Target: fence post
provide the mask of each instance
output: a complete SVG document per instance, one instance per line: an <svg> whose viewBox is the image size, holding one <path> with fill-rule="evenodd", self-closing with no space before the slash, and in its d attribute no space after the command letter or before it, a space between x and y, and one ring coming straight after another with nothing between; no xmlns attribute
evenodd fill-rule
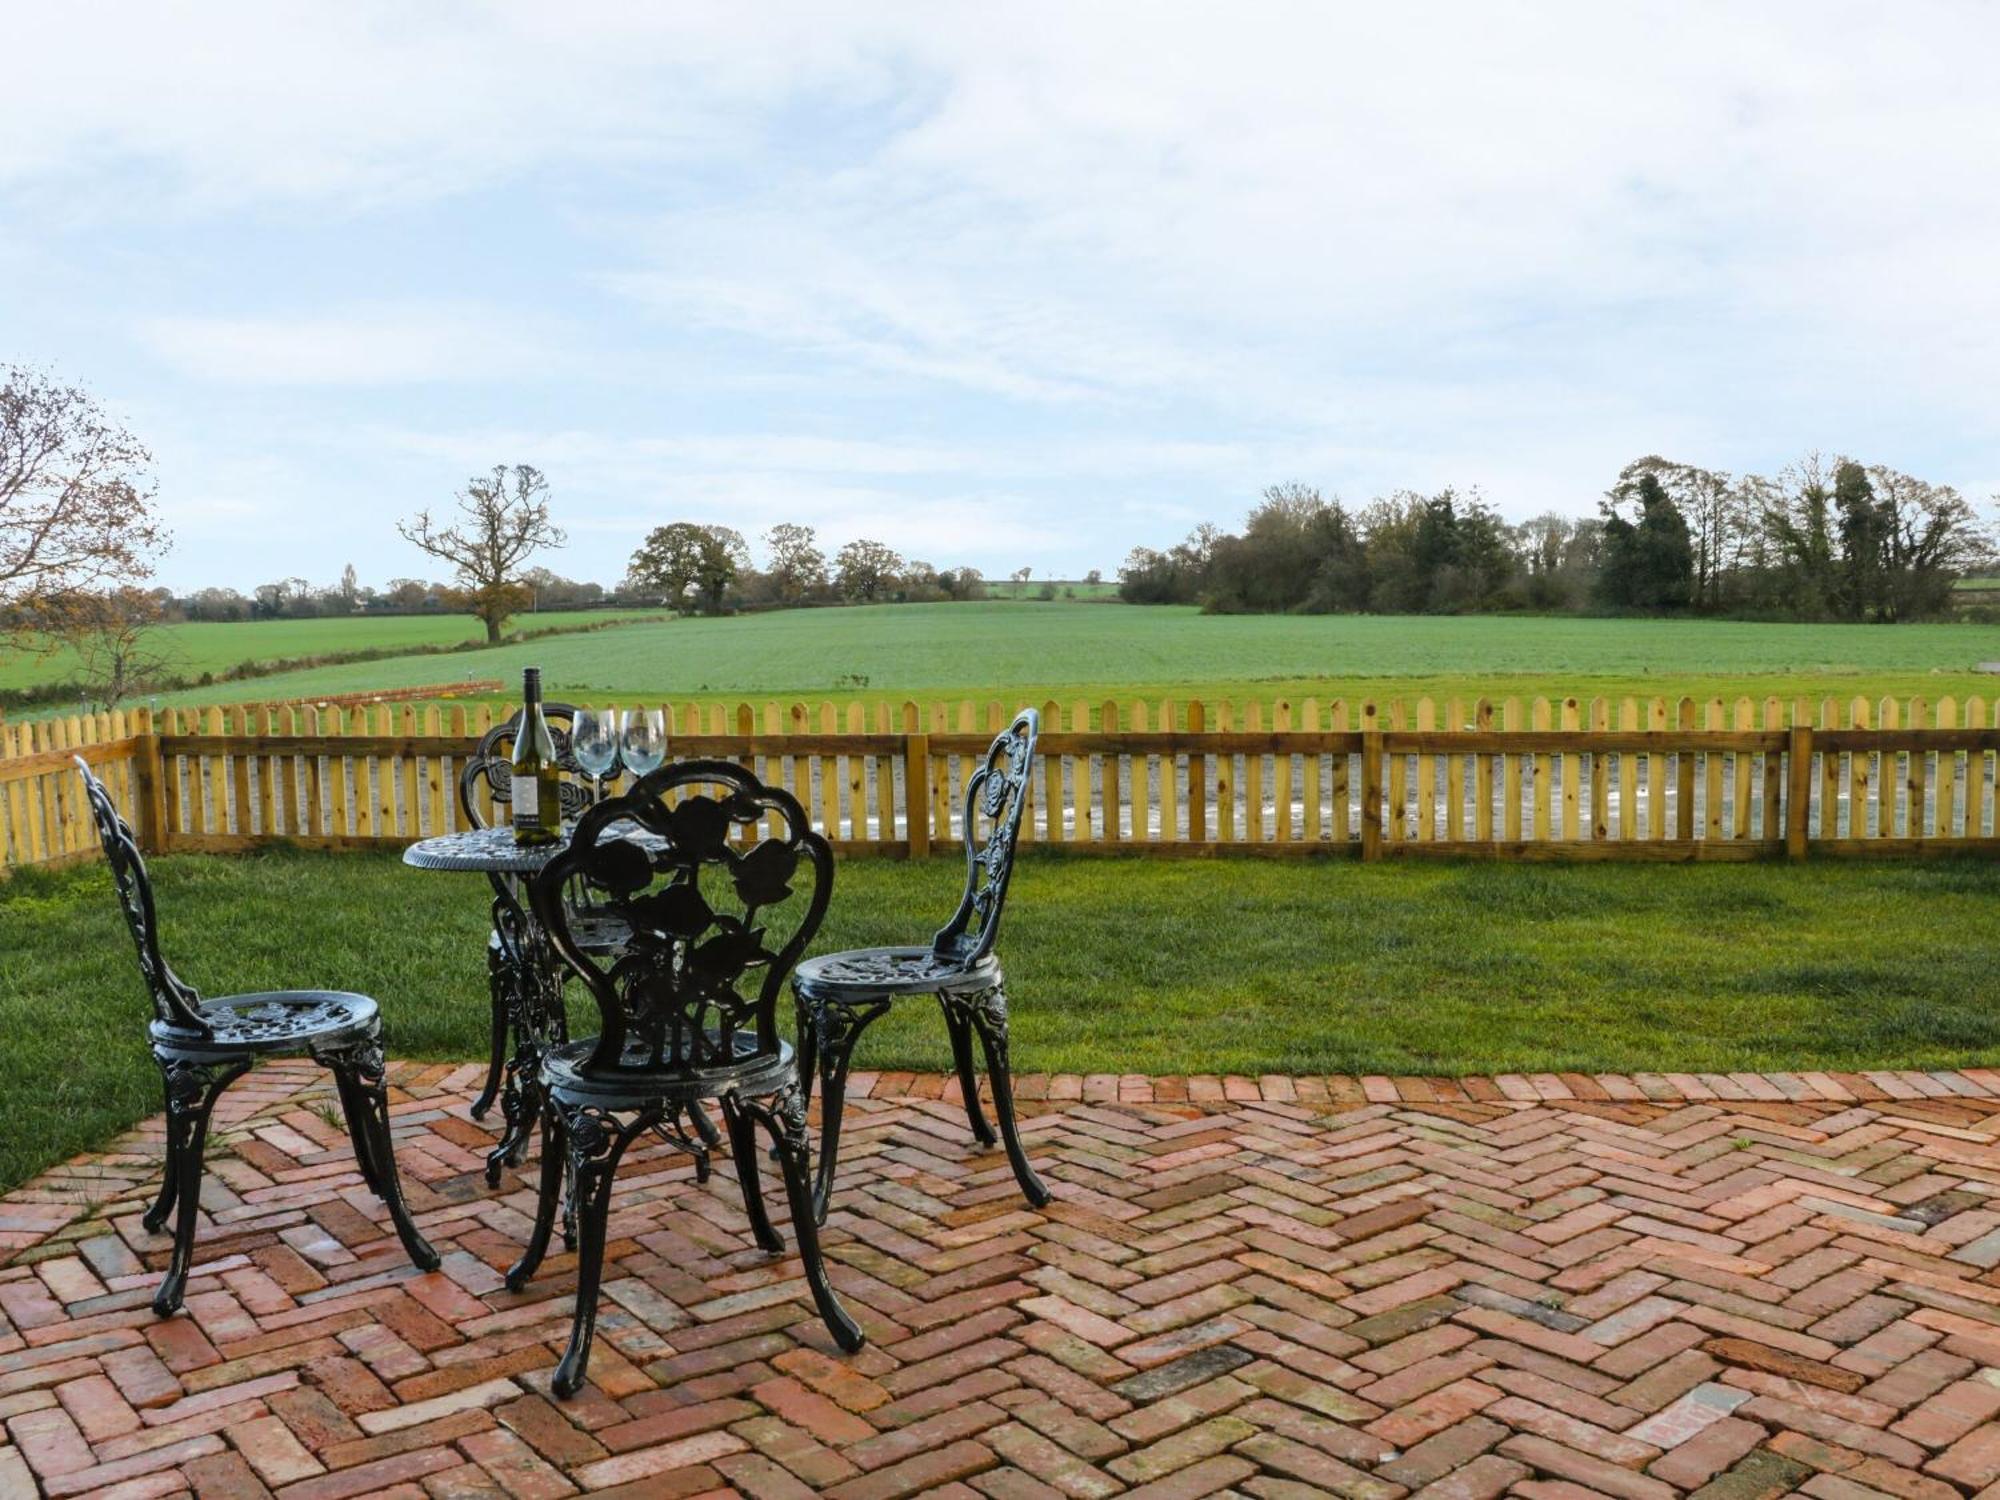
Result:
<svg viewBox="0 0 2000 1500"><path fill-rule="evenodd" d="M1364 862L1373 862L1380 858L1383 835L1384 737L1380 730L1369 730L1362 733L1361 764L1362 779L1361 796L1361 857Z"/></svg>
<svg viewBox="0 0 2000 1500"><path fill-rule="evenodd" d="M131 747L134 782L141 822L140 836L145 853L159 853L165 850L168 824L163 783L164 775L159 738L151 709L140 711L140 732L133 737Z"/></svg>
<svg viewBox="0 0 2000 1500"><path fill-rule="evenodd" d="M904 782L909 856L913 858L927 857L930 852L931 830L930 759L928 734L919 732L904 735Z"/></svg>
<svg viewBox="0 0 2000 1500"><path fill-rule="evenodd" d="M1794 722L1789 731L1788 748L1788 793L1786 809L1786 854L1789 859L1803 859L1807 856L1810 827L1812 732L1810 726Z"/></svg>

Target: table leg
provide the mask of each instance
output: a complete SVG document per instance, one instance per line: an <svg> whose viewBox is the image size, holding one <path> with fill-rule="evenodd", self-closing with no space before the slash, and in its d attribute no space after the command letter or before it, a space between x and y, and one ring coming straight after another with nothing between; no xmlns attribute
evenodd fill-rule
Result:
<svg viewBox="0 0 2000 1500"><path fill-rule="evenodd" d="M563 1007L563 967L541 930L528 917L517 937L520 960L513 968L510 1004L514 1051L506 1066L500 1100L505 1125L498 1143L487 1157L486 1175L489 1186L498 1186L504 1166L521 1166L542 1117L543 1097L540 1075L544 1054L567 1039L566 1014Z"/></svg>

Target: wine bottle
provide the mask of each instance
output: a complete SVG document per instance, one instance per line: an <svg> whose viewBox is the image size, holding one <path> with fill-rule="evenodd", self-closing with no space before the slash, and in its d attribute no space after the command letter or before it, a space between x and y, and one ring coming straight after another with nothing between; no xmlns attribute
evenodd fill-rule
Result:
<svg viewBox="0 0 2000 1500"><path fill-rule="evenodd" d="M552 844L561 838L560 771L555 743L542 709L540 671L532 666L524 671L522 708L517 722L510 762L510 784L512 823L516 844L531 846Z"/></svg>

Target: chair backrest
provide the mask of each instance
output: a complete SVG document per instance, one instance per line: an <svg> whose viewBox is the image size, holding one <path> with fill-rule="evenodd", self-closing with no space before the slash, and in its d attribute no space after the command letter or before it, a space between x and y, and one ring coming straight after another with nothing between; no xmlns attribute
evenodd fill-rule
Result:
<svg viewBox="0 0 2000 1500"><path fill-rule="evenodd" d="M779 1054L776 1008L787 978L824 917L832 884L832 852L795 798L730 761L692 760L664 766L584 814L566 847L536 875L529 892L534 911L558 953L589 989L602 1018L599 1042L582 1070L601 1077L635 1069L691 1073ZM565 888L574 877L589 881L605 908L628 923L631 935L617 956L587 954L574 939ZM747 839L760 824L779 830L746 848Z"/></svg>
<svg viewBox="0 0 2000 1500"><path fill-rule="evenodd" d="M459 805L470 826L487 827L477 793L483 785L500 808L511 809L511 754L521 715L518 709L512 717L488 730L463 765L458 780ZM556 748L558 766L565 774L560 786L561 813L566 821L578 817L590 803L586 775L575 759L571 741L577 709L567 703L545 702L543 708Z"/></svg>
<svg viewBox="0 0 2000 1500"><path fill-rule="evenodd" d="M74 757L113 879L121 909L136 946L139 965L159 1022L200 1037L212 1036L212 1027L200 1014L200 993L177 977L163 955L158 942L155 900L148 873L136 839L105 788L82 757Z"/></svg>
<svg viewBox="0 0 2000 1500"><path fill-rule="evenodd" d="M970 967L987 956L995 943L1012 872L1019 829L1031 789L1031 776L1039 730L1039 714L1034 708L1023 708L1005 730L993 740L979 768L966 783L963 822L967 869L963 897L952 919L934 937L933 948L938 956Z"/></svg>

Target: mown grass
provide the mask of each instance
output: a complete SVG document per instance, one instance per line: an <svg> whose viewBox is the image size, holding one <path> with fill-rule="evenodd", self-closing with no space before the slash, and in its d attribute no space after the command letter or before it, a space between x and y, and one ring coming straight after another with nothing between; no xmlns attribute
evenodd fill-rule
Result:
<svg viewBox="0 0 2000 1500"><path fill-rule="evenodd" d="M1964 1066L1999 1062L2000 865L1961 862L1701 867L1221 863L1078 858L1036 852L1020 868L1003 943L1015 1005L1018 1070L1145 1073L1612 1071ZM443 1060L484 1056L486 890L480 878L413 871L389 855L328 855L279 850L241 858L178 856L154 862L169 954L186 979L212 993L292 986L356 988L383 1001L393 1054ZM142 1034L146 1002L100 866L27 872L0 887L0 1185L98 1143L159 1106ZM920 939L948 911L958 874L951 862L843 861L821 949ZM871 1030L864 1059L871 1065L940 1068L949 1061L935 1014L912 1004Z"/></svg>
<svg viewBox="0 0 2000 1500"><path fill-rule="evenodd" d="M550 690L575 699L854 701L955 698L1102 703L1106 698L1246 699L1566 696L1821 697L2000 694L2000 678L1977 672L1979 662L2000 659L2000 626L1949 624L1887 627L1561 618L1203 616L1190 608L1007 602L798 610L729 618L640 623L483 652L460 668L511 681L523 665L540 665ZM321 668L258 679L258 698L401 687L441 681L443 662L419 657ZM169 701L234 701L243 688L225 685Z"/></svg>

